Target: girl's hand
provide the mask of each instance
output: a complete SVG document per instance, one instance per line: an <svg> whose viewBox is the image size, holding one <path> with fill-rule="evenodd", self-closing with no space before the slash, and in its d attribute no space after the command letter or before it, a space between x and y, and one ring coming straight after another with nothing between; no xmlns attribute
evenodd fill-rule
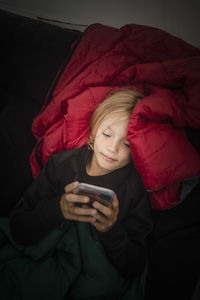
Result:
<svg viewBox="0 0 200 300"><path fill-rule="evenodd" d="M64 217L68 220L80 221L84 222L88 222L90 223L95 221L96 220L97 210L96 208L91 208L87 205L90 201L89 197L74 194L74 190L80 182L74 182L65 186L65 191L66 193L61 197L60 204L61 210ZM83 205L81 205L77 206L78 203Z"/></svg>
<svg viewBox="0 0 200 300"><path fill-rule="evenodd" d="M105 232L109 230L116 222L118 217L119 211L119 203L117 198L115 194L111 208L107 207L103 205L97 201L93 202L93 206L98 212L93 218L90 222L97 230L101 232Z"/></svg>

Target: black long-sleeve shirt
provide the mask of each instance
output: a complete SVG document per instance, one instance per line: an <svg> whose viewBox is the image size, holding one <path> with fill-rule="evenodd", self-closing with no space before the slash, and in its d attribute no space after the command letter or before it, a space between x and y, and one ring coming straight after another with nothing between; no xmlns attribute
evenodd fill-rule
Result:
<svg viewBox="0 0 200 300"><path fill-rule="evenodd" d="M20 244L29 245L36 243L43 237L52 230L60 226L65 222L71 222L66 220L62 214L60 206L60 200L64 192L65 185L77 180L83 182L109 188L114 190L119 201L119 211L118 220L110 230L106 232L96 232L99 238L111 263L126 277L131 277L141 272L144 266L146 257L146 239L151 229L151 217L150 206L148 196L143 187L142 181L133 164L131 163L124 167L102 176L89 176L86 172L86 164L90 156L90 152L85 145L79 149L53 154L36 179L24 194L23 200L13 211L10 218L10 224L11 232L15 240Z"/></svg>

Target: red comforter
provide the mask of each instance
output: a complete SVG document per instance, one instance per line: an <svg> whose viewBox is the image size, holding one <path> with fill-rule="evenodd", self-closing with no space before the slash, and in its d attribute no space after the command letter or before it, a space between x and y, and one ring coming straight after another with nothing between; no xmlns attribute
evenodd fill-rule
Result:
<svg viewBox="0 0 200 300"><path fill-rule="evenodd" d="M145 188L150 191L152 207L158 209L165 209L173 206L180 202L181 182L200 175L200 156L189 142L184 133L184 126L200 128L200 50L173 36L159 29L140 25L127 25L119 29L98 24L93 24L84 33L76 48L55 89L50 103L45 103L41 112L34 120L32 129L34 134L38 139L38 143L32 153L30 161L34 178L41 171L36 156L38 156L44 165L51 154L62 150L80 147L85 143L88 136L88 121L91 114L96 107L104 98L108 91L116 87L131 86L143 92L146 97L137 105L132 114L128 130L128 138L131 143L133 161L143 180Z"/></svg>

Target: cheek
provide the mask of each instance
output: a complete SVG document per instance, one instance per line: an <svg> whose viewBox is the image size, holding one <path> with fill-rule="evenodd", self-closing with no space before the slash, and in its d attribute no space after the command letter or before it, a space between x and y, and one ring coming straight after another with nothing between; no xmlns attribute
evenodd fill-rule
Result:
<svg viewBox="0 0 200 300"><path fill-rule="evenodd" d="M131 160L131 151L128 149L124 149L122 153L121 154L121 159L126 162L130 162Z"/></svg>
<svg viewBox="0 0 200 300"><path fill-rule="evenodd" d="M94 151L101 148L102 144L102 140L101 140L100 136L99 136L95 138L94 145Z"/></svg>
<svg viewBox="0 0 200 300"><path fill-rule="evenodd" d="M101 135L97 135L95 138L95 139L94 143L99 147L103 145L104 143L105 145L105 140L103 136Z"/></svg>
<svg viewBox="0 0 200 300"><path fill-rule="evenodd" d="M96 136L94 140L94 144L98 144L99 142L100 137L98 136Z"/></svg>

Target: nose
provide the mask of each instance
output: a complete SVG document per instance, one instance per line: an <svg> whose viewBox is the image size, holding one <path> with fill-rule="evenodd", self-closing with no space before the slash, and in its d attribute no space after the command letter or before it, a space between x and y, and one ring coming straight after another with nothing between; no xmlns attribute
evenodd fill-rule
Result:
<svg viewBox="0 0 200 300"><path fill-rule="evenodd" d="M117 153L118 151L119 143L117 141L113 140L111 141L110 142L108 146L108 150L113 153Z"/></svg>

